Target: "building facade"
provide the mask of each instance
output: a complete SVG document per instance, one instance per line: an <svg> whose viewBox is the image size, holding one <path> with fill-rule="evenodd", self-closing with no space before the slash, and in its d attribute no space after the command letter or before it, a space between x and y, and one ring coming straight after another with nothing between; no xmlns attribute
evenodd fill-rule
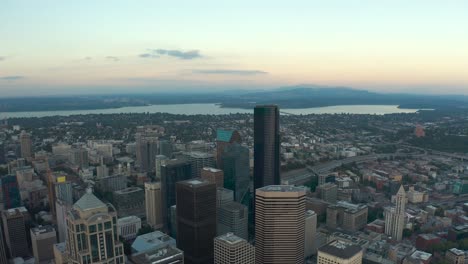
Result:
<svg viewBox="0 0 468 264"><path fill-rule="evenodd" d="M215 183L217 188L221 188L224 187L224 175L223 171L212 167L203 167L201 171L201 178L210 182Z"/></svg>
<svg viewBox="0 0 468 264"><path fill-rule="evenodd" d="M139 217L135 216L130 216L126 217L120 218L117 221L117 232L119 237L121 237L126 240L130 240L136 238L138 232L141 228L142 224L141 225L141 220Z"/></svg>
<svg viewBox="0 0 468 264"><path fill-rule="evenodd" d="M29 213L25 207L20 207L1 211L2 216L3 228L5 239L6 245L9 251L10 258L25 257L30 256L30 253L27 236L27 224L29 221Z"/></svg>
<svg viewBox="0 0 468 264"><path fill-rule="evenodd" d="M225 152L225 148L235 143L240 144L241 142L241 137L238 131L234 130L219 129L217 130L216 145L216 152L217 154L216 158L217 164L220 169L224 169L223 158Z"/></svg>
<svg viewBox="0 0 468 264"><path fill-rule="evenodd" d="M328 227L333 228L341 228L348 231L354 232L365 227L367 225L368 209L367 205L361 204L354 204L344 201L340 201L335 205L328 206L327 211L327 218L326 222Z"/></svg>
<svg viewBox="0 0 468 264"><path fill-rule="evenodd" d="M109 204L105 204L92 194L92 191L88 189L84 195L74 204L72 209L67 214L67 226L68 230L67 247L67 252L70 264L105 264L109 263L124 264L124 259L123 244L119 241L117 231L117 214L115 208Z"/></svg>
<svg viewBox="0 0 468 264"><path fill-rule="evenodd" d="M395 203L395 207L386 207L384 210L385 224L385 234L386 234L392 237L392 239L399 241L402 239L405 220L406 195L406 193L402 185L398 190L398 191L394 197Z"/></svg>
<svg viewBox="0 0 468 264"><path fill-rule="evenodd" d="M53 250L54 244L57 243L56 230L51 226L41 226L33 228L30 230L33 255L35 259L36 263L40 264L47 263L54 259L54 255Z"/></svg>
<svg viewBox="0 0 468 264"><path fill-rule="evenodd" d="M161 229L164 225L163 221L162 208L162 203L161 182L149 182L145 184L145 197L146 215L148 224L155 229Z"/></svg>
<svg viewBox="0 0 468 264"><path fill-rule="evenodd" d="M118 211L119 217L123 217L135 215L145 220L146 216L145 197L145 192L142 188L138 187L130 187L114 192L114 202Z"/></svg>
<svg viewBox="0 0 468 264"><path fill-rule="evenodd" d="M263 105L254 107L254 190L269 185L276 185L280 184L280 145L279 122L279 110L277 106L273 105Z"/></svg>
<svg viewBox="0 0 468 264"><path fill-rule="evenodd" d="M251 245L244 239L239 237L232 233L228 233L223 235L219 236L214 239L214 263L219 264L236 264L240 263L245 264L255 264L255 248Z"/></svg>
<svg viewBox="0 0 468 264"><path fill-rule="evenodd" d="M234 143L229 145L224 148L224 153L222 156L222 162L224 170L224 187L230 189L234 191L234 197L235 201L246 204L249 196L250 173L249 160L249 149L237 143Z"/></svg>
<svg viewBox="0 0 468 264"><path fill-rule="evenodd" d="M216 223L217 219L216 204L216 184L196 179L179 182L176 184L177 192L177 247L184 251L185 259L186 263L190 264L195 263L213 263L213 240L216 235Z"/></svg>
<svg viewBox="0 0 468 264"><path fill-rule="evenodd" d="M255 226L256 238L255 253L256 263L304 263L305 217L305 189L292 186L282 185L271 185L260 188L256 190L255 211Z"/></svg>
<svg viewBox="0 0 468 264"><path fill-rule="evenodd" d="M243 239L248 239L248 208L240 203L234 202L230 202L225 204L218 208L218 213L217 234L222 235L228 233L232 233L237 236Z"/></svg>

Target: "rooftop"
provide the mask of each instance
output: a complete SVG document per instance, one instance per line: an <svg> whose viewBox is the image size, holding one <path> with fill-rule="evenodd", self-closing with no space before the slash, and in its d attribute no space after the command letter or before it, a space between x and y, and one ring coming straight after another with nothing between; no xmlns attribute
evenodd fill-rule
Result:
<svg viewBox="0 0 468 264"><path fill-rule="evenodd" d="M21 214L26 213L28 212L26 208L24 207L16 207L18 208L13 208L6 210L3 211L3 212L7 217L11 217L16 216Z"/></svg>
<svg viewBox="0 0 468 264"><path fill-rule="evenodd" d="M354 256L363 250L362 249L361 247L351 243L347 243L342 241L335 240L326 245L319 248L319 252L323 252L343 259L348 259Z"/></svg>
<svg viewBox="0 0 468 264"><path fill-rule="evenodd" d="M176 243L175 239L159 231L154 231L156 232L153 232L138 236L135 240L132 245L132 250L138 252L140 252L148 250L157 249L163 247L167 245L174 245L174 247Z"/></svg>
<svg viewBox="0 0 468 264"><path fill-rule="evenodd" d="M48 226L41 226L33 228L31 230L32 233L37 236L38 235L46 233L54 232L55 234L55 229L50 225L46 225Z"/></svg>
<svg viewBox="0 0 468 264"><path fill-rule="evenodd" d="M144 264L149 263L153 264L162 263L179 263L174 261L178 260L183 259L183 252L179 249L174 246L167 245L165 247L157 249L153 249L143 252L132 255L131 259L135 263L139 263Z"/></svg>
<svg viewBox="0 0 468 264"><path fill-rule="evenodd" d="M185 152L185 155L189 156L191 158L213 158L214 156L213 154L199 151L192 151L190 152Z"/></svg>
<svg viewBox="0 0 468 264"><path fill-rule="evenodd" d="M119 218L117 221L118 224L123 224L136 222L140 221L141 223L141 219L139 217L135 216L126 216L128 217Z"/></svg>
<svg viewBox="0 0 468 264"><path fill-rule="evenodd" d="M454 254L459 256L461 255L465 255L465 252L462 250L455 248L451 248L453 249L449 249L450 252Z"/></svg>
<svg viewBox="0 0 468 264"><path fill-rule="evenodd" d="M221 172L222 170L210 167L204 167L203 170L213 172L213 173L216 172Z"/></svg>
<svg viewBox="0 0 468 264"><path fill-rule="evenodd" d="M120 190L118 190L113 193L117 194L125 194L134 192L143 191L143 189L139 187L130 187Z"/></svg>
<svg viewBox="0 0 468 264"><path fill-rule="evenodd" d="M424 261L426 261L430 259L432 255L432 254L422 251L416 250L415 252L411 254L411 257L415 259L420 259Z"/></svg>
<svg viewBox="0 0 468 264"><path fill-rule="evenodd" d="M100 208L107 208L106 204L105 204L94 195L91 190L87 190L87 192L74 204L74 208L78 209L82 211L90 210Z"/></svg>
<svg viewBox="0 0 468 264"><path fill-rule="evenodd" d="M226 234L216 237L215 240L219 240L225 242L229 244L236 244L240 242L245 241L244 239L239 237L232 233L226 233Z"/></svg>
<svg viewBox="0 0 468 264"><path fill-rule="evenodd" d="M234 131L232 130L228 130L218 129L217 132L217 140L219 141L226 142L230 142L231 139Z"/></svg>
<svg viewBox="0 0 468 264"><path fill-rule="evenodd" d="M300 192L304 191L304 188L291 185L270 185L257 189L260 190L261 190L265 192Z"/></svg>

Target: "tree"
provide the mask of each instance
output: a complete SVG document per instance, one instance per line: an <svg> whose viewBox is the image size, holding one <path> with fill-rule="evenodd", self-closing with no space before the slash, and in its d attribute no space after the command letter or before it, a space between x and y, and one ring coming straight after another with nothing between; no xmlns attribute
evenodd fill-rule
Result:
<svg viewBox="0 0 468 264"><path fill-rule="evenodd" d="M154 229L150 226L148 225L144 225L138 230L137 235L138 236L149 233L154 232Z"/></svg>
<svg viewBox="0 0 468 264"><path fill-rule="evenodd" d="M403 231L403 236L404 238L411 237L411 236L413 233L413 231L407 228L406 227Z"/></svg>

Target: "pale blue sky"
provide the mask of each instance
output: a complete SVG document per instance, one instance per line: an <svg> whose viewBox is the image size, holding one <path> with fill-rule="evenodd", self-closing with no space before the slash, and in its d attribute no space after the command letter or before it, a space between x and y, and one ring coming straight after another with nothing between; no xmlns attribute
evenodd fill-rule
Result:
<svg viewBox="0 0 468 264"><path fill-rule="evenodd" d="M154 91L169 89L186 89L204 87L212 89L274 87L302 83L330 85L344 85L380 91L399 92L435 92L468 93L468 1L412 0L377 0L265 1L127 1L107 0L51 1L1 0L0 5L0 92L6 95L29 93L71 93L122 90Z"/></svg>

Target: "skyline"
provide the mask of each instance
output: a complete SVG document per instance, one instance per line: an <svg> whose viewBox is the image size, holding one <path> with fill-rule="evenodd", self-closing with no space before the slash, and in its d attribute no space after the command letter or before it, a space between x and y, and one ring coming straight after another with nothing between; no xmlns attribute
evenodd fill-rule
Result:
<svg viewBox="0 0 468 264"><path fill-rule="evenodd" d="M465 26L468 20L464 13L468 6L466 1L452 1L448 3L437 1L346 1L298 1L283 3L237 1L220 4L214 1L186 2L182 7L172 3L157 3L150 1L141 1L136 4L125 1L82 1L75 3L55 1L25 2L5 0L0 11L0 19L8 23L0 23L0 33L3 37L0 47L0 92L2 96L84 94L119 92L147 92L175 90L194 90L263 89L307 83L329 86L346 86L380 92L468 94L468 32Z"/></svg>

